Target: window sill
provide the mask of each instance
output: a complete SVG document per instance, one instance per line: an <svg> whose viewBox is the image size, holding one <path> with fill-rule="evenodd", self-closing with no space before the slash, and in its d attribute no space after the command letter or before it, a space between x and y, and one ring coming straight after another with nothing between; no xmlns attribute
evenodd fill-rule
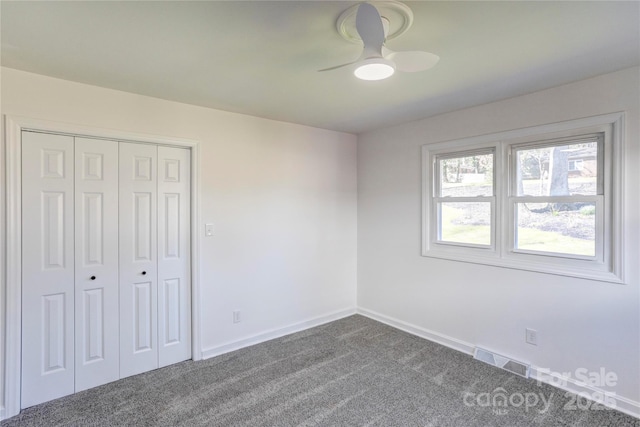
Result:
<svg viewBox="0 0 640 427"><path fill-rule="evenodd" d="M535 258L543 258L535 254L530 256L524 255L527 259L514 259L523 256L522 254L510 254L503 257L492 251L482 254L474 254L467 251L458 251L454 252L434 249L423 251L422 256L433 258L505 268L562 276L598 281L619 284L625 284L623 278L608 270L605 264L596 264L580 265L585 263L579 260L564 261L557 258L545 257L550 258L547 262L535 261Z"/></svg>

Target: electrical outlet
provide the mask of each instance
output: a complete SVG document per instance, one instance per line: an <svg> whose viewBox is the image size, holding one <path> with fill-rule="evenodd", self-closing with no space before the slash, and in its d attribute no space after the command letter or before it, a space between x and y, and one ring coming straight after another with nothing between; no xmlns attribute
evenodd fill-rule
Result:
<svg viewBox="0 0 640 427"><path fill-rule="evenodd" d="M533 345L537 345L538 342L537 337L537 331L532 329L527 328L526 331L526 342L529 344Z"/></svg>
<svg viewBox="0 0 640 427"><path fill-rule="evenodd" d="M237 311L233 311L233 323L239 323L241 321L240 312L241 311L235 310Z"/></svg>

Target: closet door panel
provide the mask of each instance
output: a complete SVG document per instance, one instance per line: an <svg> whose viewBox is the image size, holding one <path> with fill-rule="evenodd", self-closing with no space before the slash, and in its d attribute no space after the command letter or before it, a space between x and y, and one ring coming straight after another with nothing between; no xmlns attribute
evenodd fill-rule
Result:
<svg viewBox="0 0 640 427"><path fill-rule="evenodd" d="M74 393L74 243L73 239L74 217L74 171L73 137L29 132L22 132L22 270L22 389L21 404L23 408Z"/></svg>
<svg viewBox="0 0 640 427"><path fill-rule="evenodd" d="M119 295L118 278L118 143L114 141L76 138L75 143L75 310L75 362L76 367L75 386L76 392L119 379Z"/></svg>
<svg viewBox="0 0 640 427"><path fill-rule="evenodd" d="M157 316L157 146L150 145L119 142L119 175L120 179L119 206L120 312L120 374L121 378L158 368Z"/></svg>
<svg viewBox="0 0 640 427"><path fill-rule="evenodd" d="M191 358L191 326L190 229L190 150L171 147L158 147L158 258L158 318L159 366L162 367Z"/></svg>

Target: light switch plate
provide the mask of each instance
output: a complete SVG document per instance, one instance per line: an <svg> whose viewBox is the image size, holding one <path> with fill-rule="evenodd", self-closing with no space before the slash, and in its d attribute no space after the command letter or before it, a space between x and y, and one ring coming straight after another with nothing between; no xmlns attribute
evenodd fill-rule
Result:
<svg viewBox="0 0 640 427"><path fill-rule="evenodd" d="M529 344L533 345L537 345L538 343L537 336L538 338L537 331L532 329L527 328L526 331L526 342Z"/></svg>
<svg viewBox="0 0 640 427"><path fill-rule="evenodd" d="M205 225L205 235L208 236L212 236L214 231L214 225L210 223L206 224Z"/></svg>

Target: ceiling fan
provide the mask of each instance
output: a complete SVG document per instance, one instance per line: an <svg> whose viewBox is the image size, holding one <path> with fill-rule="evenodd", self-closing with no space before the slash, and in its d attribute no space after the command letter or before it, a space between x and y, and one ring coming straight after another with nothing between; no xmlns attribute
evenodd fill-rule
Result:
<svg viewBox="0 0 640 427"><path fill-rule="evenodd" d="M320 70L321 72L333 70L345 67L352 67L355 77L365 80L380 80L390 77L395 71L412 72L424 71L433 67L440 60L437 55L422 51L408 51L396 52L389 49L384 46L389 26L389 20L381 16L377 8L369 3L361 3L357 8L355 23L355 28L364 46L362 54L356 61Z"/></svg>

